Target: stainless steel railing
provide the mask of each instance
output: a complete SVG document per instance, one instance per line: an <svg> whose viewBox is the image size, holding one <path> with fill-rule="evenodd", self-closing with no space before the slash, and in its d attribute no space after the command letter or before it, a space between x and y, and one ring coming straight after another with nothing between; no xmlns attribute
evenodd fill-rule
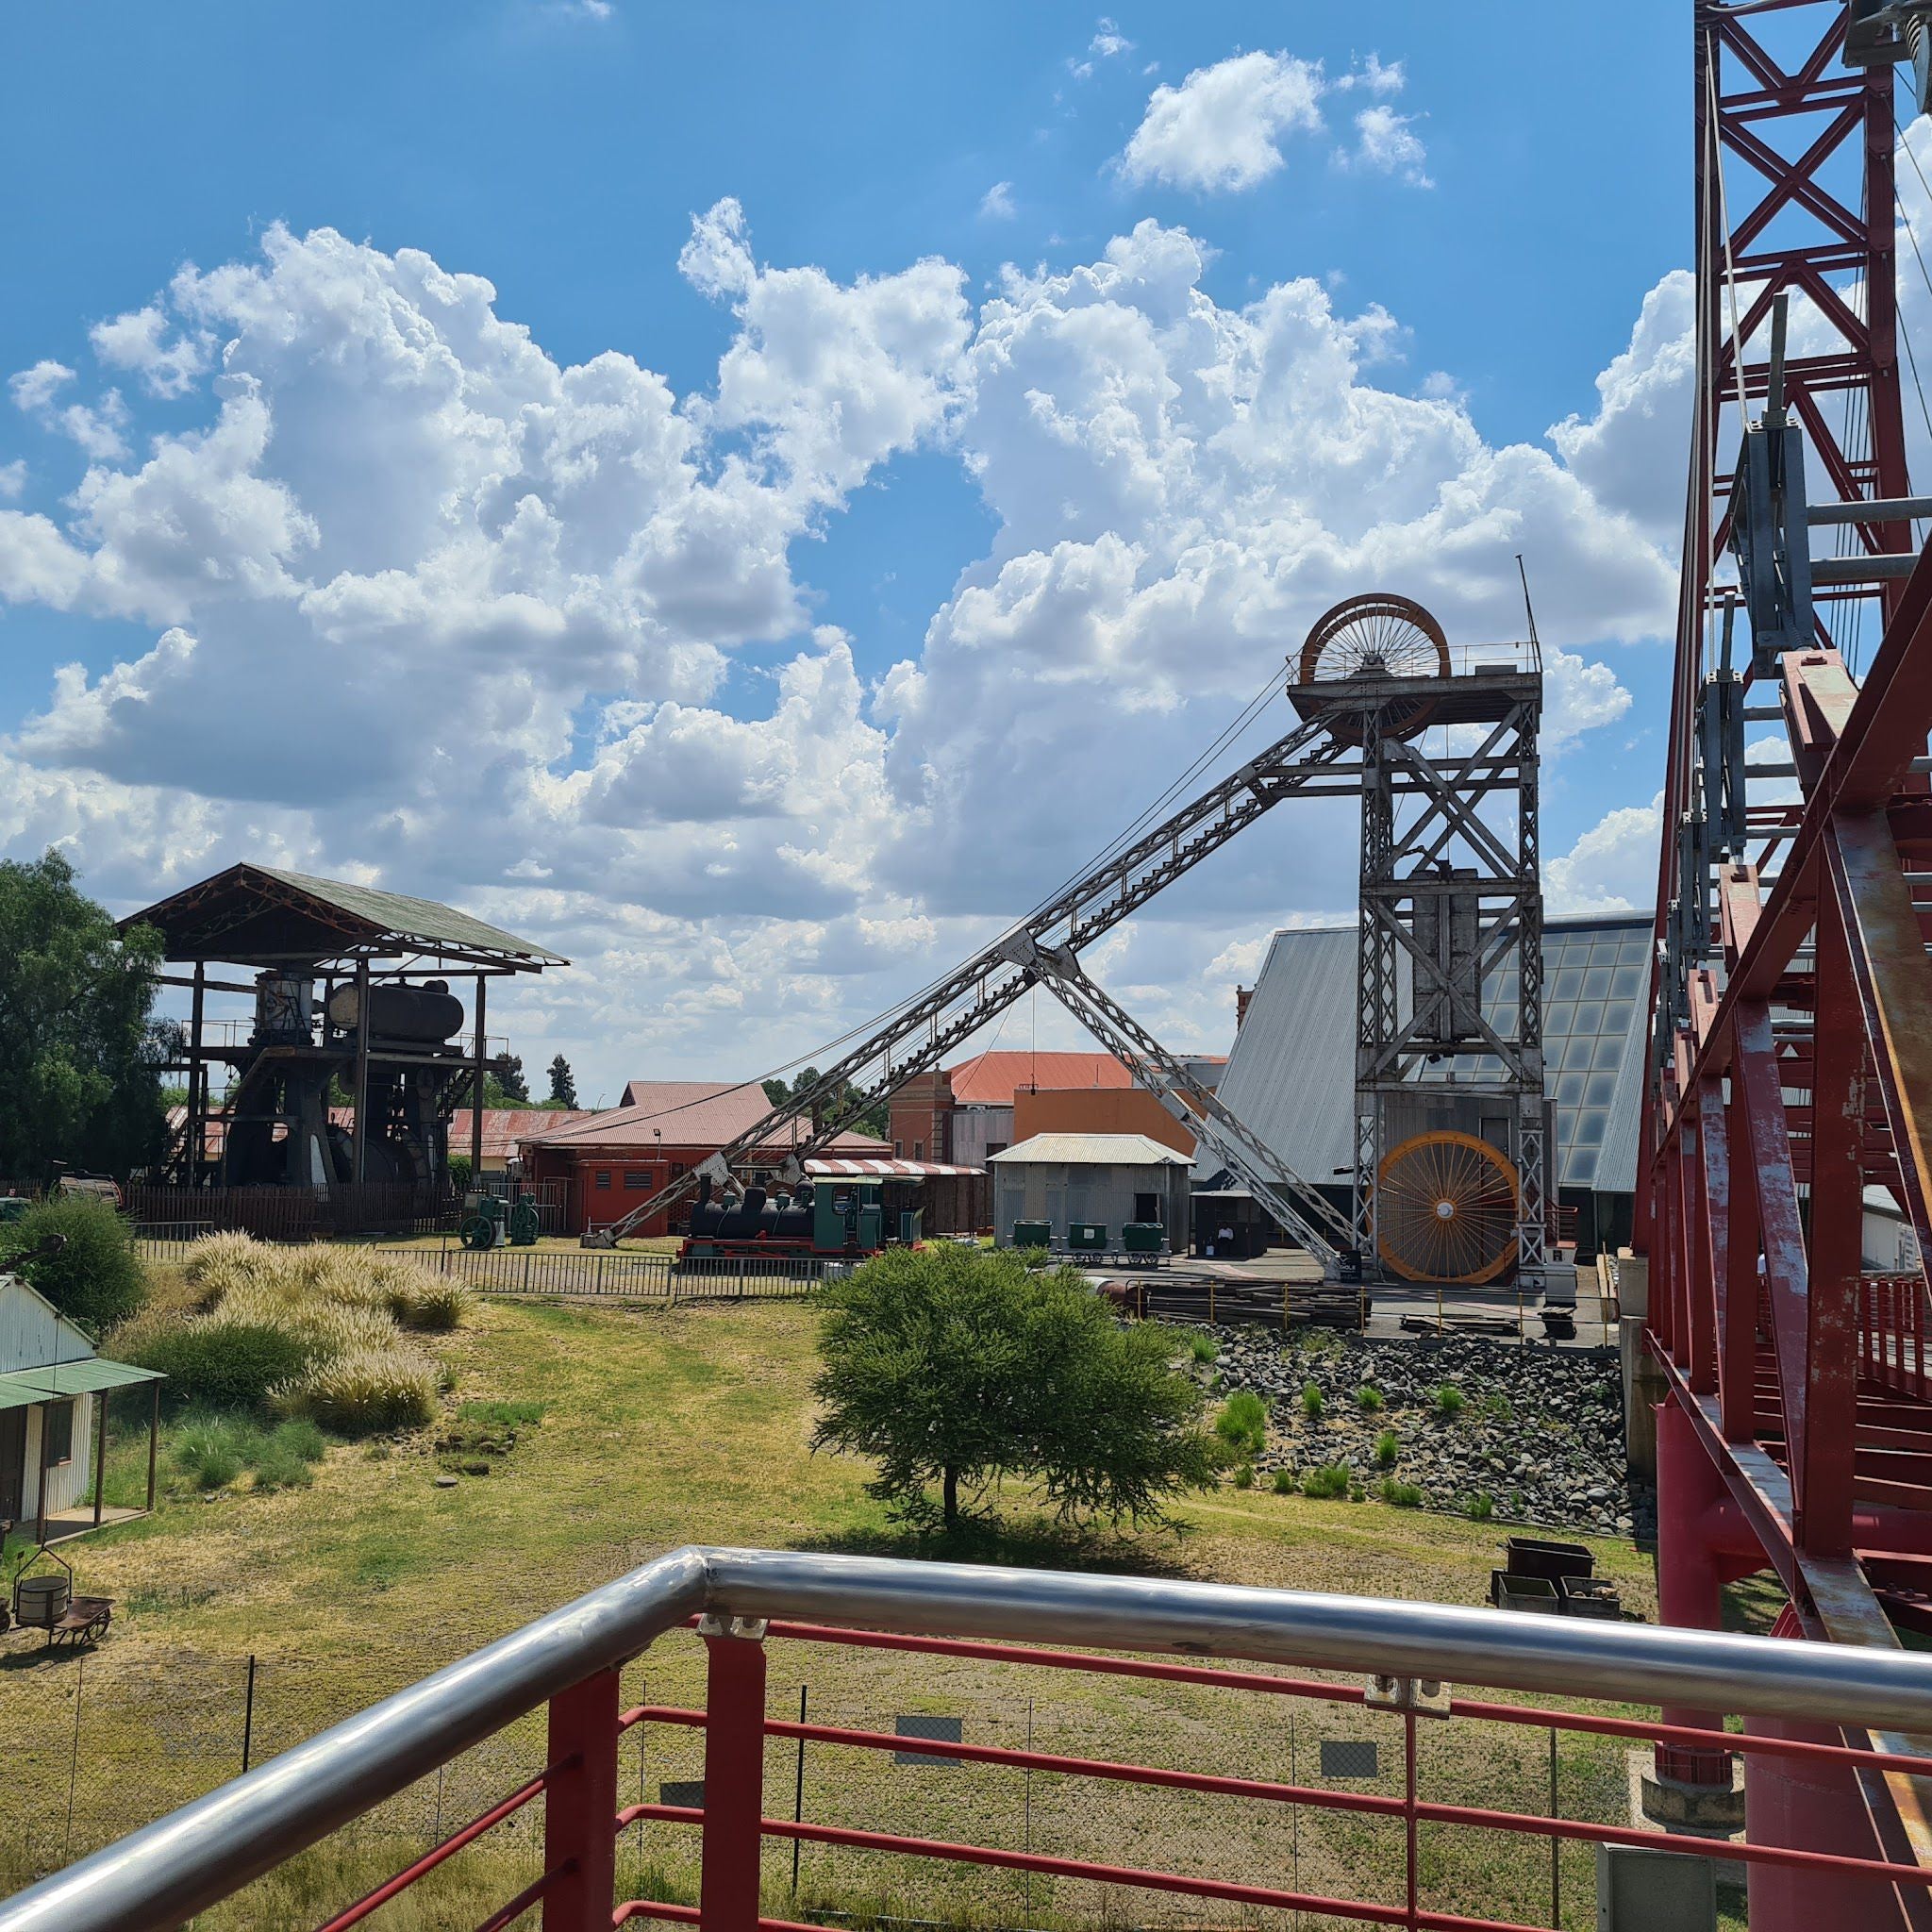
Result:
<svg viewBox="0 0 1932 1932"><path fill-rule="evenodd" d="M1487 1609L1227 1586L750 1550L689 1547L669 1554L531 1624L0 1905L0 1932L164 1932L571 1687L632 1657L694 1614L808 1620L899 1631L1271 1662L1649 1705L1666 1702L1717 1711L1844 1724L1884 1732L1932 1732L1932 1656L1637 1625L1502 1617Z"/></svg>

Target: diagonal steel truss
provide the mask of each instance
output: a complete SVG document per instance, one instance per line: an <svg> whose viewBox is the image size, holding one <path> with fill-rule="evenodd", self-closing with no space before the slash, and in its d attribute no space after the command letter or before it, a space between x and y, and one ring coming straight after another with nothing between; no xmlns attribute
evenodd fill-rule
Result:
<svg viewBox="0 0 1932 1932"><path fill-rule="evenodd" d="M1040 979L1101 1044L1132 1069L1169 1112L1241 1179L1278 1224L1327 1267L1352 1243L1350 1225L1311 1185L1304 1180L1210 1090L1201 1085L1154 1037L1084 973L1071 949L1032 949L1028 962Z"/></svg>
<svg viewBox="0 0 1932 1932"><path fill-rule="evenodd" d="M1124 849L1103 860L999 939L892 1013L867 1038L823 1073L815 1086L774 1108L701 1167L678 1177L611 1225L585 1238L587 1244L610 1245L695 1189L704 1174L719 1181L748 1163L769 1164L774 1148L786 1148L795 1122L811 1122L808 1136L787 1151L793 1171L858 1116L944 1058L986 1024L1018 1001L1041 977L1038 958L1051 949L1070 956L1107 932L1288 796L1357 796L1358 765L1318 722L1306 722Z"/></svg>

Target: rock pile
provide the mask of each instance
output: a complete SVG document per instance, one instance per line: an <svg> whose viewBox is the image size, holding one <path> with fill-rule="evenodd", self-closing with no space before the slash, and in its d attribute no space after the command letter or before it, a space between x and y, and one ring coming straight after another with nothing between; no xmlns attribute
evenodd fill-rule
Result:
<svg viewBox="0 0 1932 1932"><path fill-rule="evenodd" d="M1250 1326L1211 1330L1219 1354L1198 1371L1221 1397L1248 1389L1270 1406L1266 1448L1254 1459L1257 1483L1285 1469L1297 1487L1317 1469L1346 1467L1353 1492L1377 1493L1385 1480L1411 1487L1426 1508L1612 1535L1648 1535L1654 1530L1654 1508L1646 1491L1627 1479L1616 1351L1553 1348L1469 1335L1394 1341L1302 1331L1286 1337ZM1395 1436L1392 1462L1376 1453L1385 1430ZM1320 1393L1319 1406L1304 1398L1308 1388Z"/></svg>

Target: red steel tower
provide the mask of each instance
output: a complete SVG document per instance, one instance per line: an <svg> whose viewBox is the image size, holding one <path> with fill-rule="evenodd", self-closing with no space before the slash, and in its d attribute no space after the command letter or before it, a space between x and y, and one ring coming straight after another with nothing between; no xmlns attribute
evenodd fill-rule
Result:
<svg viewBox="0 0 1932 1932"><path fill-rule="evenodd" d="M1924 758L1932 713L1932 575L1914 539L1932 501L1912 498L1907 472L1894 237L1932 257L1932 236L1899 235L1893 78L1919 49L1924 8L1867 0L1695 5L1696 383L1664 805L1654 985L1655 1098L1643 1126L1636 1245L1648 1261L1647 1368L1658 1380L1659 1590L1667 1621L1715 1626L1724 1582L1768 1567L1788 1595L1779 1628L1824 1641L1895 1647L1901 1630L1932 1631L1932 1391L1926 1361L1932 1100L1932 802ZM1752 1824L1824 1850L1932 1859L1928 1802L1912 1780L1876 1771L1811 1778L1757 1760L1745 1791ZM1751 1890L1751 1925L1929 1924L1925 1895L1853 1879L1785 1876ZM1658 1785L1689 1811L1722 1812L1732 1773L1724 1760L1658 1751ZM1868 1268L1861 1236L1867 1190L1885 1189L1912 1237L1886 1273ZM1781 728L1790 752L1760 762L1745 747Z"/></svg>

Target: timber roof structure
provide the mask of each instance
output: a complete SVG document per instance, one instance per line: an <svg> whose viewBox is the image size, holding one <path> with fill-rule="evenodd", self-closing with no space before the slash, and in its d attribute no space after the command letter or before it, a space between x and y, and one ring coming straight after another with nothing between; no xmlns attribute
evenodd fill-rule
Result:
<svg viewBox="0 0 1932 1932"><path fill-rule="evenodd" d="M214 961L266 967L287 964L314 966L418 955L443 962L500 972L538 971L569 961L541 946L439 902L243 862L120 921L122 932L143 923L160 931L169 961Z"/></svg>

